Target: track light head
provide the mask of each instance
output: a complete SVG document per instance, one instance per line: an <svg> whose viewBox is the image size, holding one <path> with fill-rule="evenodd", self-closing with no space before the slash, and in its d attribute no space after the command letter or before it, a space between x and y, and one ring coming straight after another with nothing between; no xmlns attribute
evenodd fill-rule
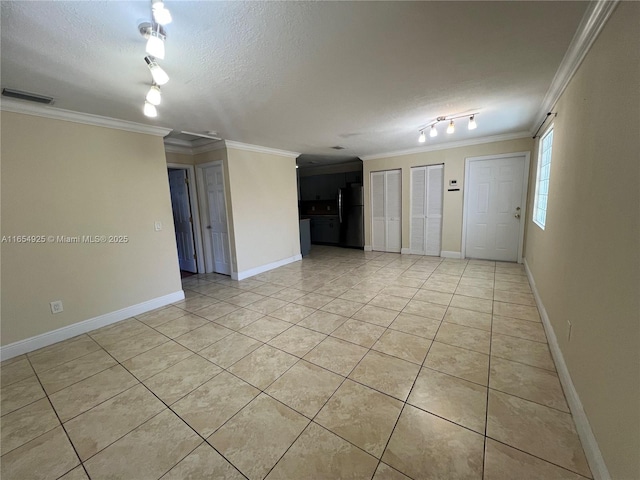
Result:
<svg viewBox="0 0 640 480"><path fill-rule="evenodd" d="M475 120L475 115L472 115L469 119L468 128L469 130L473 130L477 128L477 124Z"/></svg>
<svg viewBox="0 0 640 480"><path fill-rule="evenodd" d="M446 132L449 134L450 134L454 133L455 129L454 122L455 121L451 120L447 128Z"/></svg>
<svg viewBox="0 0 640 480"><path fill-rule="evenodd" d="M431 126L429 134L432 138L437 136L438 134L438 132L435 124Z"/></svg>
<svg viewBox="0 0 640 480"><path fill-rule="evenodd" d="M160 87L156 85L152 85L149 90L146 96L146 101L150 103L155 106L159 105L161 102L161 92Z"/></svg>
<svg viewBox="0 0 640 480"><path fill-rule="evenodd" d="M158 65L152 57L146 56L145 59L154 81L158 85L164 85L169 81L169 77L165 71Z"/></svg>
<svg viewBox="0 0 640 480"><path fill-rule="evenodd" d="M420 132L419 139L418 138L419 143L424 143L426 141L426 137L424 131L425 130L421 130Z"/></svg>
<svg viewBox="0 0 640 480"><path fill-rule="evenodd" d="M144 115L152 118L157 117L157 110L155 106L146 100L144 106L143 111Z"/></svg>
<svg viewBox="0 0 640 480"><path fill-rule="evenodd" d="M171 15L168 9L164 6L164 2L161 0L152 0L152 11L154 19L158 24L162 25L166 25L171 23L172 19Z"/></svg>

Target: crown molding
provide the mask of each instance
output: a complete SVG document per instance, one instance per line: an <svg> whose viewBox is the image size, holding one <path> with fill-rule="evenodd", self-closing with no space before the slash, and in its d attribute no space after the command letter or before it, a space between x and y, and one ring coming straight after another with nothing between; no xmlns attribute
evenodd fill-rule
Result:
<svg viewBox="0 0 640 480"><path fill-rule="evenodd" d="M426 152L451 149L456 148L483 144L495 142L512 140L532 137L529 132L524 131L514 133L502 134L460 141L443 143L430 146L418 147L410 149L389 152L385 153L370 155L359 157L364 161L374 160L376 159L400 156Z"/></svg>
<svg viewBox="0 0 640 480"><path fill-rule="evenodd" d="M235 149L253 152L269 154L283 156L292 158L296 158L300 155L300 153L283 150L276 149L254 145L228 140L224 140L226 147Z"/></svg>
<svg viewBox="0 0 640 480"><path fill-rule="evenodd" d="M96 126L164 137L171 132L171 129L143 124L91 114L78 112L13 100L3 99L0 103L0 110L10 112L36 116Z"/></svg>
<svg viewBox="0 0 640 480"><path fill-rule="evenodd" d="M539 112L531 128L531 136L536 131L539 121L539 116L546 115L555 105L571 80L620 0L598 0L588 3L586 11L561 62L541 105Z"/></svg>
<svg viewBox="0 0 640 480"><path fill-rule="evenodd" d="M226 149L225 141L224 140L220 141L216 141L212 143L191 148L194 155L197 154L204 153L212 151Z"/></svg>
<svg viewBox="0 0 640 480"><path fill-rule="evenodd" d="M174 145L166 142L166 139L164 143L165 152L172 153L191 155L194 155L193 150L192 148L187 147L179 145Z"/></svg>

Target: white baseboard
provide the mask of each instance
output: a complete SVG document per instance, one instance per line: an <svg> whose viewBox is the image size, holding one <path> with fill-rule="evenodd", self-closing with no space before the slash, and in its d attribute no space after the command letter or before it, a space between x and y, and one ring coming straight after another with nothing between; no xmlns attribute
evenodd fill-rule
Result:
<svg viewBox="0 0 640 480"><path fill-rule="evenodd" d="M115 311L82 321L48 332L33 337L0 347L0 360L4 360L48 346L53 344L76 336L117 322L179 301L185 298L184 291L180 290L175 292Z"/></svg>
<svg viewBox="0 0 640 480"><path fill-rule="evenodd" d="M449 251L441 251L440 257L444 258L461 259L462 257L461 252Z"/></svg>
<svg viewBox="0 0 640 480"><path fill-rule="evenodd" d="M364 245L364 251L373 251L371 245Z"/></svg>
<svg viewBox="0 0 640 480"><path fill-rule="evenodd" d="M525 271L529 280L536 304L538 308L547 337L550 350L553 357L564 392L575 423L577 432L580 438L591 471L595 480L612 480L591 427L581 401L573 383L567 366L558 343L556 335L536 286L534 278L529 268L526 258L524 258Z"/></svg>
<svg viewBox="0 0 640 480"><path fill-rule="evenodd" d="M298 254L291 257L257 267L239 272L232 272L231 276L233 280L242 280L259 274L294 262L302 259L302 254Z"/></svg>
<svg viewBox="0 0 640 480"><path fill-rule="evenodd" d="M399 253L404 254L411 254L411 252L410 248L401 248L401 252Z"/></svg>

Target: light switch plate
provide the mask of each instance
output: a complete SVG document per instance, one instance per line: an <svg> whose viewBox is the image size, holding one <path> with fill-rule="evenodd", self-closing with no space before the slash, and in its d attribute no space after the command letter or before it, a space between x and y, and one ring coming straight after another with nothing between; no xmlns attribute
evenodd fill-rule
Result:
<svg viewBox="0 0 640 480"><path fill-rule="evenodd" d="M50 302L50 306L52 314L62 313L63 309L63 304L61 300L56 301Z"/></svg>
<svg viewBox="0 0 640 480"><path fill-rule="evenodd" d="M162 229L162 222L160 221L155 221L154 227L155 229L155 231L161 231Z"/></svg>

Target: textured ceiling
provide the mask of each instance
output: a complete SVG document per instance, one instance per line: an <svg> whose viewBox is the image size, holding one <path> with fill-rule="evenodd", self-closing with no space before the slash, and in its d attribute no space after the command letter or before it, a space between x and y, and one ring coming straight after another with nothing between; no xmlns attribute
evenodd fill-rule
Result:
<svg viewBox="0 0 640 480"><path fill-rule="evenodd" d="M167 26L166 59L160 63L172 79L163 88L163 101L156 119L147 119L142 113L142 104L151 79L143 59L145 42L136 29L139 22L149 20L150 3L145 1L60 1L34 2L1 1L1 86L55 97L55 107L194 132L215 131L230 140L315 155L349 158L417 147L418 128L439 116L479 110L477 130L469 132L461 122L455 134L426 140L430 144L525 131L539 121L541 103L586 8L587 2L253 2L165 1L175 21ZM336 145L346 147L342 151L331 150Z"/></svg>

